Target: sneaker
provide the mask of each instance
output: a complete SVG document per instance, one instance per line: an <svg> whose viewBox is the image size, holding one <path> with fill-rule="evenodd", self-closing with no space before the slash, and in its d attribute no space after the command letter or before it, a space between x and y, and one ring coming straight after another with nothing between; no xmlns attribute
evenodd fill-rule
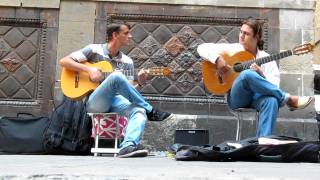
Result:
<svg viewBox="0 0 320 180"><path fill-rule="evenodd" d="M294 100L288 101L287 105L289 108L289 110L294 111L294 110L303 109L307 107L314 99L313 97L307 96L303 96L299 97L295 97Z"/></svg>
<svg viewBox="0 0 320 180"><path fill-rule="evenodd" d="M141 145L136 145L138 146L132 145L121 149L118 154L119 159L120 158L137 157L146 157L148 154L148 150L146 149Z"/></svg>
<svg viewBox="0 0 320 180"><path fill-rule="evenodd" d="M171 113L160 111L156 109L152 109L152 111L148 113L147 114L148 120L151 121L163 121L169 119L173 116L172 113Z"/></svg>

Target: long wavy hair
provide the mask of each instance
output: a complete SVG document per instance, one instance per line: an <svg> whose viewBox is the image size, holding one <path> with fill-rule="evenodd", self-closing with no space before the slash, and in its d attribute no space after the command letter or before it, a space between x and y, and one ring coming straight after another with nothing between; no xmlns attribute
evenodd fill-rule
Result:
<svg viewBox="0 0 320 180"><path fill-rule="evenodd" d="M253 19L247 19L242 22L242 25L245 24L252 28L254 35L255 36L259 37L258 38L257 46L259 50L263 50L263 48L264 42L262 38L263 32L263 24L257 20Z"/></svg>

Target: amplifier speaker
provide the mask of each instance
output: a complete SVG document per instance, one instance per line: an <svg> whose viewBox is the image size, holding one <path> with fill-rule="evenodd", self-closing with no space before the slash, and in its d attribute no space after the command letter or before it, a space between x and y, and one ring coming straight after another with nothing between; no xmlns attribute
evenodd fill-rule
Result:
<svg viewBox="0 0 320 180"><path fill-rule="evenodd" d="M209 131L206 129L176 129L175 132L174 143L185 144L190 145L194 145L196 146L209 144Z"/></svg>

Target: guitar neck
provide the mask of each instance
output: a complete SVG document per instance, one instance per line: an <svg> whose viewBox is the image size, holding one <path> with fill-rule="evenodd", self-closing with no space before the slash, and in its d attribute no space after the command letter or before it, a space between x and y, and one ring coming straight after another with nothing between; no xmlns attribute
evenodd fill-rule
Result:
<svg viewBox="0 0 320 180"><path fill-rule="evenodd" d="M135 70L114 70L116 71L120 71L121 72L126 76L135 76L135 74L139 71ZM113 71L111 72L103 72L105 77L105 78L113 72L115 72Z"/></svg>
<svg viewBox="0 0 320 180"><path fill-rule="evenodd" d="M281 59L287 57L292 56L293 54L292 50L286 50L288 51L284 51L277 54L271 55L269 56L256 59L249 60L249 61L238 64L237 63L234 67L234 69L236 72L240 72L246 69L249 69L251 65L251 64L255 63L260 66L261 65L272 61Z"/></svg>

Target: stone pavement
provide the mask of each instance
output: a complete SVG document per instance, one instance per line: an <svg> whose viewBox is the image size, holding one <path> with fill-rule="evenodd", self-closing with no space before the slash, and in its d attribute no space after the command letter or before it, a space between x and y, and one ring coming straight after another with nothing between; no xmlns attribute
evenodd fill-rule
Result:
<svg viewBox="0 0 320 180"><path fill-rule="evenodd" d="M256 179L261 180L296 180L300 179L307 180L318 180L320 175L320 163L272 163L250 162L215 162L193 161L188 162L180 161L176 161L170 158L162 156L149 156L145 158L132 158L124 159L111 157L75 156L34 155L0 155L0 180L32 179L39 180L37 179L72 180L93 179L116 180L129 180L133 179L144 180L158 180L162 179L169 180L191 180L196 179L205 180L209 179L220 180L252 180Z"/></svg>

